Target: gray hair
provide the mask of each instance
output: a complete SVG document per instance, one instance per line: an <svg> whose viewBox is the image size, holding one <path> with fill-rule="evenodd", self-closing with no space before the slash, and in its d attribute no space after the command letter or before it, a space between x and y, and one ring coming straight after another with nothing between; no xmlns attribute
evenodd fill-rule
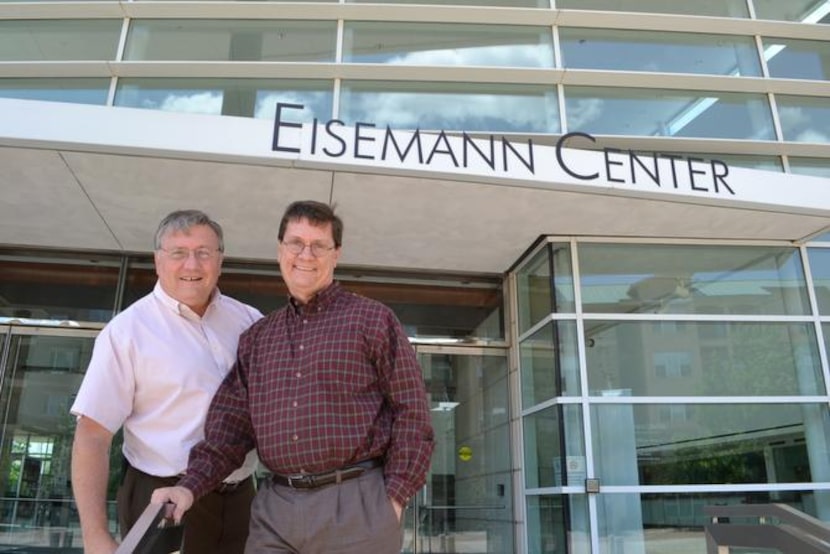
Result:
<svg viewBox="0 0 830 554"><path fill-rule="evenodd" d="M215 221L202 211L190 209L191 210L180 210L172 212L165 217L160 223L154 237L154 250L161 250L161 240L169 233L179 231L185 231L195 226L204 225L210 227L214 232L218 238L219 244L219 251L224 251L224 240L222 227Z"/></svg>

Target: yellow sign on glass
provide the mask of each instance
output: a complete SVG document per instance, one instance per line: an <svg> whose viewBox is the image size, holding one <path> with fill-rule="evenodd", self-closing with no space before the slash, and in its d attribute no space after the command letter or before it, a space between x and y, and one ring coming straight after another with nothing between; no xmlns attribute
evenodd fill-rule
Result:
<svg viewBox="0 0 830 554"><path fill-rule="evenodd" d="M472 450L469 446L461 446L458 450L458 454L459 458L463 461L469 461L472 457Z"/></svg>

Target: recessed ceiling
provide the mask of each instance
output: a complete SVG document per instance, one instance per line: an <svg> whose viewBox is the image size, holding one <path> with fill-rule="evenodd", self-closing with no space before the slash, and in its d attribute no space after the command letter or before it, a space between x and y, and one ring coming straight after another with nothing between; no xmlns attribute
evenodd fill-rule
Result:
<svg viewBox="0 0 830 554"><path fill-rule="evenodd" d="M4 245L123 252L150 252L156 223L171 210L188 207L204 209L225 227L228 258L273 261L279 217L289 202L302 198L335 203L346 225L341 266L494 274L506 271L540 235L635 237L797 241L827 228L828 217L734 207L726 207L493 184L324 169L308 169L256 164L88 151L0 146L0 187L4 193L0 211L0 240Z"/></svg>

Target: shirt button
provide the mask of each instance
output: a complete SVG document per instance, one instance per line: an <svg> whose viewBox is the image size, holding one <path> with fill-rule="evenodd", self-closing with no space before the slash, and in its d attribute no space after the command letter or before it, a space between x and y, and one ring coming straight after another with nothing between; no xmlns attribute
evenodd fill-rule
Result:
<svg viewBox="0 0 830 554"><path fill-rule="evenodd" d="M294 434L292 437L293 442L294 441L297 441L299 439L298 435Z"/></svg>
<svg viewBox="0 0 830 554"><path fill-rule="evenodd" d="M302 373L301 372L297 372L296 375L297 378L301 378L302 377Z"/></svg>
<svg viewBox="0 0 830 554"><path fill-rule="evenodd" d="M304 350L304 345L299 345L299 350L302 350L300 351Z"/></svg>
<svg viewBox="0 0 830 554"><path fill-rule="evenodd" d="M292 406L296 408L297 406L298 408L298 403L297 401L293 401L292 404Z"/></svg>
<svg viewBox="0 0 830 554"><path fill-rule="evenodd" d="M303 322L303 324L307 324L308 320L306 319L304 319Z"/></svg>

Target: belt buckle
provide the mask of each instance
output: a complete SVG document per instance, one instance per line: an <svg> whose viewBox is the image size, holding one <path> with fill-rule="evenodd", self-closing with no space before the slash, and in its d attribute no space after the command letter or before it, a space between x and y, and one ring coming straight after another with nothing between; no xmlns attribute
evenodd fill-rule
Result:
<svg viewBox="0 0 830 554"><path fill-rule="evenodd" d="M307 475L301 474L292 475L286 476L286 479L290 488L299 488L294 485L294 481L301 482L307 482ZM303 487L298 487L301 488Z"/></svg>

